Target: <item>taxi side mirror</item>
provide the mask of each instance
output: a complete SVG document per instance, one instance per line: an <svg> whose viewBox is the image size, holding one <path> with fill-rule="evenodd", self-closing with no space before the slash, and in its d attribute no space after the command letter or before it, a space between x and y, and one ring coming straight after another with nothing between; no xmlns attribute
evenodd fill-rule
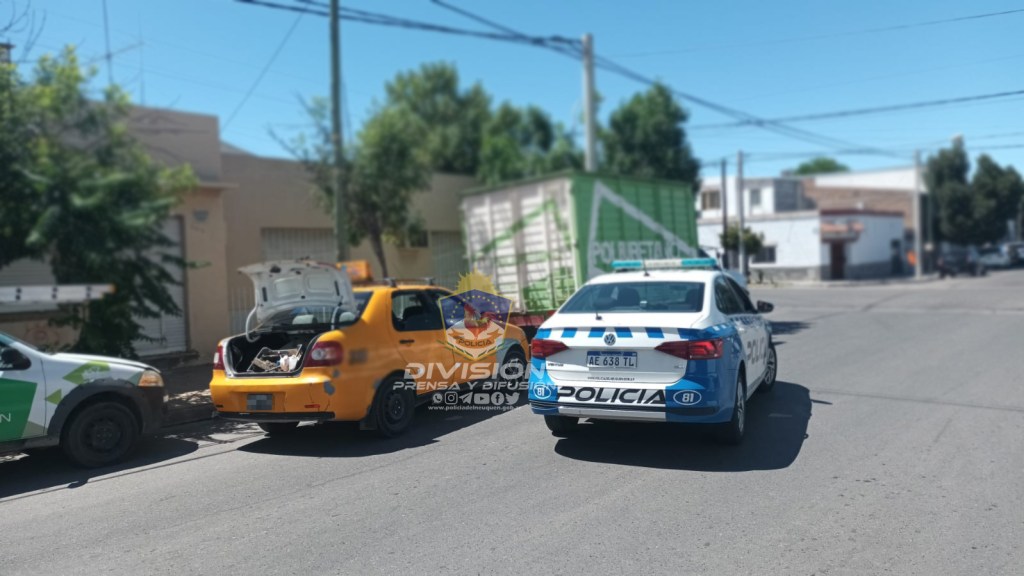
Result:
<svg viewBox="0 0 1024 576"><path fill-rule="evenodd" d="M25 370L31 367L31 363L30 359L14 348L5 348L0 351L0 370Z"/></svg>
<svg viewBox="0 0 1024 576"><path fill-rule="evenodd" d="M774 308L773 304L763 301L758 300L756 304L757 310L759 313L766 314L772 312Z"/></svg>

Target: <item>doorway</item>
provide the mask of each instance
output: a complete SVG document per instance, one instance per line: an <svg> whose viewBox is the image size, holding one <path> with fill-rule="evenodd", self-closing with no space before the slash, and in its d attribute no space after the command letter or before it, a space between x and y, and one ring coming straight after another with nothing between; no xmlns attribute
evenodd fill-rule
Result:
<svg viewBox="0 0 1024 576"><path fill-rule="evenodd" d="M846 256L845 242L830 242L830 279L835 280L841 280L845 279Z"/></svg>

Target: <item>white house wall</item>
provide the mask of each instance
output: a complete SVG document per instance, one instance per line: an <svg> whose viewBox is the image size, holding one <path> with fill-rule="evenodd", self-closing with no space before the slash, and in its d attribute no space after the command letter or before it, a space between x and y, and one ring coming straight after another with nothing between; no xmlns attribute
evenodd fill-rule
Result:
<svg viewBox="0 0 1024 576"><path fill-rule="evenodd" d="M902 244L903 232L902 216L886 216L872 215L870 216L855 216L864 224L864 229L857 241L850 243L848 249L848 264L853 265L858 265L883 262L889 262L891 255L891 244L893 240L901 241L901 253L905 251Z"/></svg>
<svg viewBox="0 0 1024 576"><path fill-rule="evenodd" d="M754 232L764 234L764 245L776 247L776 262L772 264L751 263L750 268L779 269L817 269L823 262L817 212L788 213L786 218L753 218L744 224ZM698 224L698 237L701 245L721 250L720 234L722 230L721 222L708 222Z"/></svg>
<svg viewBox="0 0 1024 576"><path fill-rule="evenodd" d="M890 169L820 175L814 178L815 186L821 188L846 188L892 190L913 190L915 184L914 167L904 167Z"/></svg>

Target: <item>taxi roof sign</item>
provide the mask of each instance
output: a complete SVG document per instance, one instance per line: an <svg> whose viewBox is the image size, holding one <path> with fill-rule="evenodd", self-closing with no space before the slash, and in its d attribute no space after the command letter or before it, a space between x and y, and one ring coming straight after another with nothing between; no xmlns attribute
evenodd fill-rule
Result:
<svg viewBox="0 0 1024 576"><path fill-rule="evenodd" d="M351 261L345 261L337 263L336 267L340 270L346 271L353 284L365 283L369 283L373 281L372 269L368 260L353 260Z"/></svg>

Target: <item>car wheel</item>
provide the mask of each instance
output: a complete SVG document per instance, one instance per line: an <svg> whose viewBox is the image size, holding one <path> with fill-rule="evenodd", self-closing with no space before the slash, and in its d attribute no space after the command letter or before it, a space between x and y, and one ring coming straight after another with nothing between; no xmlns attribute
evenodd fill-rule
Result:
<svg viewBox="0 0 1024 576"><path fill-rule="evenodd" d="M746 405L745 378L745 374L741 371L736 384L736 393L733 412L730 421L721 425L719 432L719 440L723 443L731 445L737 445L741 443L744 437L745 431Z"/></svg>
<svg viewBox="0 0 1024 576"><path fill-rule="evenodd" d="M84 406L74 413L64 427L60 444L66 455L77 465L90 468L108 465L118 461L129 454L136 446L139 436L139 425L133 413L125 406L117 402L103 401Z"/></svg>
<svg viewBox="0 0 1024 576"><path fill-rule="evenodd" d="M764 393L770 393L774 388L777 376L777 354L774 345L770 345L768 351L767 363L763 380L759 386L757 391Z"/></svg>
<svg viewBox="0 0 1024 576"><path fill-rule="evenodd" d="M545 423L554 437L567 438L578 429L579 422L579 418L562 416L544 415Z"/></svg>
<svg viewBox="0 0 1024 576"><path fill-rule="evenodd" d="M283 435L297 430L299 422L269 422L259 423L258 426L269 435Z"/></svg>
<svg viewBox="0 0 1024 576"><path fill-rule="evenodd" d="M405 432L412 423L416 406L416 397L414 391L406 387L406 382L398 378L390 378L381 383L375 398L373 416L377 435L388 438L398 436Z"/></svg>
<svg viewBox="0 0 1024 576"><path fill-rule="evenodd" d="M499 369L498 374L498 381L501 387L506 388L509 393L514 393L525 389L523 386L527 379L527 368L524 356L522 352L517 349L509 352Z"/></svg>

